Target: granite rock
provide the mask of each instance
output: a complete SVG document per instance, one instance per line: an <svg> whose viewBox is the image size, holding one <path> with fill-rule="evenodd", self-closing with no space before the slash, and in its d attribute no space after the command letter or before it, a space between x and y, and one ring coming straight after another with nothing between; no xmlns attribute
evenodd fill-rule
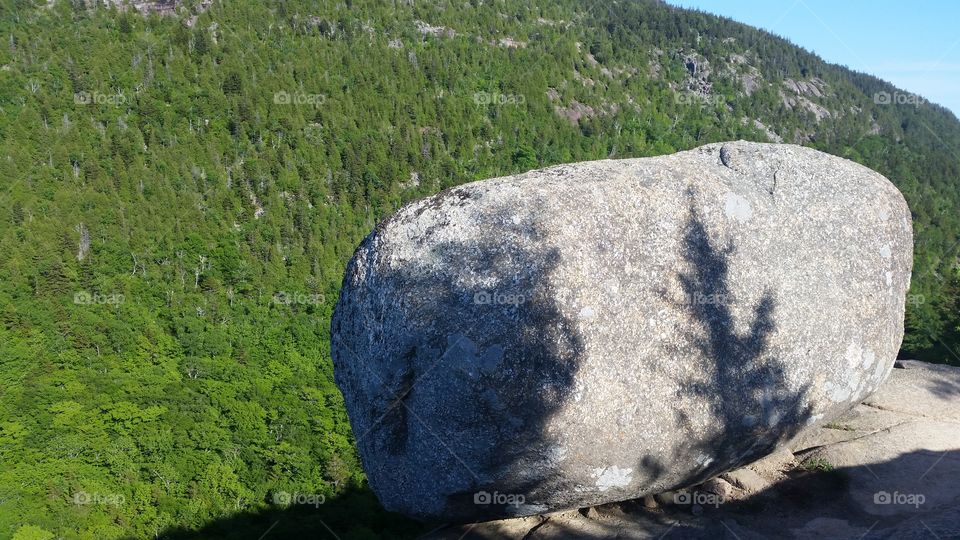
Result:
<svg viewBox="0 0 960 540"><path fill-rule="evenodd" d="M334 365L369 483L387 509L419 518L461 521L536 514L629 499L694 485L765 456L810 427L836 418L872 393L887 378L902 340L905 297L910 281L912 242L910 213L901 194L885 177L861 165L805 147L737 142L713 144L668 156L578 163L462 185L403 207L366 237L349 264L330 330Z"/></svg>

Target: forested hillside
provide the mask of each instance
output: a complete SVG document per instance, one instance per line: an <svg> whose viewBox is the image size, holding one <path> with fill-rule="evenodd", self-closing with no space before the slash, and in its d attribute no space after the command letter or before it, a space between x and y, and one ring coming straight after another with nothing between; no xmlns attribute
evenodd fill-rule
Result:
<svg viewBox="0 0 960 540"><path fill-rule="evenodd" d="M886 175L901 188L914 213L916 256L903 355L959 365L957 242L960 234L960 124L951 113L867 75L833 66L781 39L734 22L649 1L489 0L419 2L378 0L161 3L164 9L118 10L89 2L0 0L0 503L0 538L108 538L181 537L207 526L207 536L258 537L273 523L275 534L332 529L343 539L414 534L418 526L379 511L364 483L328 354L328 326L346 260L372 225L405 202L460 183L563 162L657 155L729 139L795 142L856 160Z"/></svg>

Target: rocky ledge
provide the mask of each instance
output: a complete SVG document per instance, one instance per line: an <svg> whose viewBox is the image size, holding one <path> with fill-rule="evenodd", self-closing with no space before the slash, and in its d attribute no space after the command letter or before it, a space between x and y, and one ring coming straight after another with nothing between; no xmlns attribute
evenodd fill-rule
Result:
<svg viewBox="0 0 960 540"><path fill-rule="evenodd" d="M838 419L804 434L785 449L741 469L732 471L685 491L566 512L441 528L426 537L434 539L460 538L467 539L507 538L542 539L597 538L688 538L747 540L769 538L820 539L881 539L960 538L960 392L960 368L901 360L877 392Z"/></svg>

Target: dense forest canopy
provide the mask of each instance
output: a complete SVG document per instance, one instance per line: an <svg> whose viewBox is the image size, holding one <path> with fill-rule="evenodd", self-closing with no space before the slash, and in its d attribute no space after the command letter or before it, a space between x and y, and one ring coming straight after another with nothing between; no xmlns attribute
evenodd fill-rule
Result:
<svg viewBox="0 0 960 540"><path fill-rule="evenodd" d="M411 535L420 526L381 512L365 485L329 357L328 325L346 262L366 232L403 203L457 184L568 161L657 155L730 139L795 142L858 161L886 175L903 191L913 211L916 248L903 355L960 365L957 310L960 123L951 113L873 77L834 66L776 36L721 18L649 1L589 2L566 0L169 2L119 9L80 0L1 0L0 10L0 358L0 538L62 538L185 537L206 526L205 536L258 537L271 525L278 537L330 527L342 538Z"/></svg>

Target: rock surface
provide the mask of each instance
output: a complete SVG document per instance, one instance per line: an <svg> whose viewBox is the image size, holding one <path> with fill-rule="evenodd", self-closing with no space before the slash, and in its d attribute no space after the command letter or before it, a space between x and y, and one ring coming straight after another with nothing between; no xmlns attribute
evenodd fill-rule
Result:
<svg viewBox="0 0 960 540"><path fill-rule="evenodd" d="M769 538L879 540L960 538L960 433L960 368L906 361L873 396L827 426L816 427L790 444L790 449L731 473L735 476L760 478L767 487L755 493L739 487L718 505L704 505L704 515L696 516L683 504L673 504L652 511L633 501L593 507L588 518L585 512L564 512L541 516L448 527L426 537L430 539L493 539L512 538L533 540L617 538L765 539Z"/></svg>
<svg viewBox="0 0 960 540"><path fill-rule="evenodd" d="M849 161L798 146L731 142L655 158L580 163L464 185L407 205L368 236L350 262L330 332L336 377L343 394L369 482L386 508L424 519L461 520L532 514L630 499L695 484L768 454L809 426L835 418L873 392L887 377L901 342L905 294L910 280L912 248L910 214L901 194L883 176Z"/></svg>

